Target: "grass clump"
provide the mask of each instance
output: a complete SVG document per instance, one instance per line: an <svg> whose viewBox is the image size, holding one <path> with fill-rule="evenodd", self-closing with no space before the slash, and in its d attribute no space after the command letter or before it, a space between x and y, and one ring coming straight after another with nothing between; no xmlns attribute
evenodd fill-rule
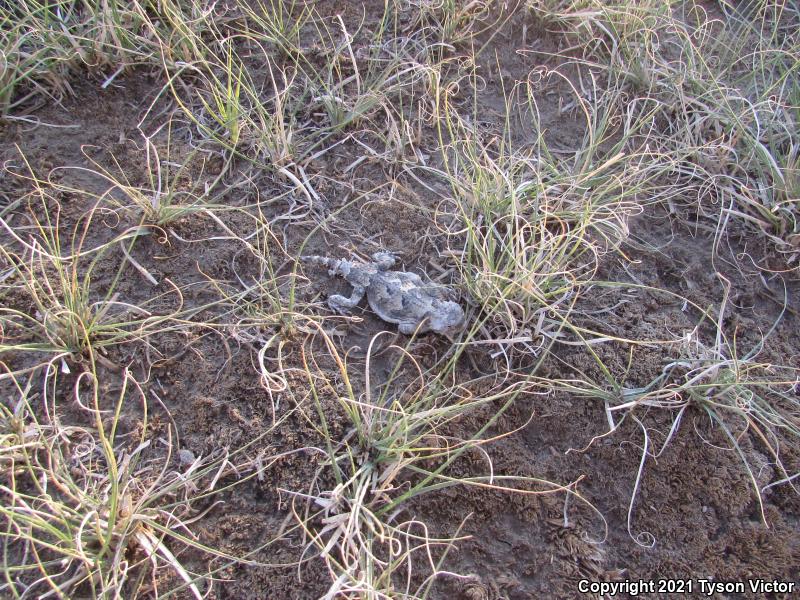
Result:
<svg viewBox="0 0 800 600"><path fill-rule="evenodd" d="M100 260L118 244L131 245L137 236L126 233L101 246L90 248L84 246L95 211L91 211L85 220L78 223L69 242L61 241L60 204L40 189L41 209L29 211L30 225L26 228L32 233L27 240L20 236L21 227L12 228L6 220L0 218L0 224L16 243L18 249L2 248L2 257L10 269L5 285L7 293L15 291L27 306L16 308L8 305L0 309L0 319L4 332L1 351L23 352L42 356L45 363L54 355L60 359L81 360L86 358L92 349L96 352L113 345L136 339L145 340L148 332L163 326L168 317L156 315L142 306L133 306L117 300L116 289L126 263L121 263L116 276L101 295L92 286L93 271ZM180 293L177 307L180 311Z"/></svg>
<svg viewBox="0 0 800 600"><path fill-rule="evenodd" d="M595 108L582 101L575 90L578 112L585 117L586 132L579 146L569 151L553 148L544 135L531 81L507 98L507 120L501 133L487 136L456 113L446 93L442 94L439 118L445 170L438 173L452 186L453 198L440 204L440 221L449 238L449 254L456 256L465 288L485 313L480 322L487 339L533 351L564 326L582 288L595 279L597 266L606 253L619 249L628 237L628 219L661 194L659 179L669 168L646 148L650 134L646 126L654 110L647 106L626 115L618 114L618 88L599 95ZM510 132L519 118L522 128L537 132L532 143L515 140ZM522 92L523 114L514 113L511 98Z"/></svg>
<svg viewBox="0 0 800 600"><path fill-rule="evenodd" d="M195 60L199 39L208 16L198 0L164 0L157 2L146 0L130 2L99 0L21 0L0 6L0 49L4 67L0 81L0 115L4 116L40 94L58 100L71 92L71 75L82 67L105 76L104 86L109 85L119 74L137 65L162 65L171 70L180 62Z"/></svg>
<svg viewBox="0 0 800 600"><path fill-rule="evenodd" d="M427 525L415 518L401 519L402 508L415 498L447 487L462 486L519 494L544 494L564 492L582 499L572 488L533 478L495 474L485 445L507 434L484 439L485 432L504 413L526 385L504 386L502 381L476 380L455 386L449 381L455 374L455 359L443 359L441 371L435 371L430 381L407 350L394 346L381 350L399 354L387 381L374 385L369 374L379 336L372 338L366 356L363 377L356 377L354 370L321 328L323 351L305 351L303 359L315 415L308 410L307 417L327 444L318 450L328 456L307 493L289 491L293 499L293 513L308 538L308 551L313 547L325 561L333 581L327 595L357 595L367 597L388 597L427 598L436 579L449 574L442 567L447 554L460 537L436 538L430 535ZM448 426L480 408L496 404L502 406L470 439L459 439L448 434ZM489 474L450 476L447 469L463 456L472 454L483 457ZM333 401L346 416L350 428L341 440L331 435L330 406ZM324 357L334 363L337 377L333 378L316 361Z"/></svg>
<svg viewBox="0 0 800 600"><path fill-rule="evenodd" d="M200 471L195 464L195 476L182 477L170 467L170 449L164 462L147 458L152 440L146 437L148 429L147 404L139 383L126 370L116 399L103 398L93 362L74 384L74 402L94 421L92 426L68 426L62 423L57 395L59 372L56 367L46 370L41 393L34 393L30 382L24 384L5 367L1 379L11 383L18 393L15 403L2 407L3 443L0 458L5 468L0 489L5 499L0 510L2 534L4 591L14 597L39 597L83 595L104 597L122 594L135 598L148 591L148 567L157 573L167 567L188 584L195 598L201 598L196 577L189 575L169 546L190 545L203 552L207 549L184 533L183 517L200 487ZM144 416L138 436L118 431L123 405L139 401ZM32 404L41 395L46 410L43 418ZM110 409L102 408L110 400Z"/></svg>
<svg viewBox="0 0 800 600"><path fill-rule="evenodd" d="M537 2L530 4L534 16L576 42L559 54L574 57L568 61L586 73L605 73L609 80L619 82L626 95L638 101L655 102L658 109L652 116L655 135L650 142L653 152L672 167L673 175L696 192L696 208L712 222L730 217L763 233L784 257L784 267L762 265L768 268L796 268L798 207L796 135L800 97L796 74L800 50L800 39L797 34L798 12L791 3L721 3L721 15L710 16L706 8L692 1L671 9L668 4L652 2L629 4L590 1L581 3Z"/></svg>
<svg viewBox="0 0 800 600"><path fill-rule="evenodd" d="M680 339L658 342L679 355L665 356L660 374L643 386L630 387L587 345L588 354L599 367L604 379L596 382L581 368L576 369L577 377L569 380L539 380L542 387L603 401L609 429L606 433L593 437L582 453L597 441L614 433L629 419L636 424L643 434L643 450L628 512L628 531L636 543L652 548L657 541L650 532L632 533L633 508L648 458L657 459L666 449L680 428L687 414L706 414L712 431L720 433L723 441L714 443L700 434L703 443L722 445L736 453L753 487L762 521L767 525L763 493L770 488L792 482L796 476L785 461L800 438L800 407L794 393L800 373L797 368L760 360L767 339L774 334L777 323L748 352L743 352L736 333L730 338L723 326L728 299L726 294L716 318L688 300L683 300L705 315L700 323ZM656 429L647 415L653 411L670 413L671 424L659 448L653 440ZM751 446L764 451L769 458L769 468L776 472L775 481L763 477L764 464L755 465ZM655 343L646 341L632 341L628 370L634 364L635 346Z"/></svg>

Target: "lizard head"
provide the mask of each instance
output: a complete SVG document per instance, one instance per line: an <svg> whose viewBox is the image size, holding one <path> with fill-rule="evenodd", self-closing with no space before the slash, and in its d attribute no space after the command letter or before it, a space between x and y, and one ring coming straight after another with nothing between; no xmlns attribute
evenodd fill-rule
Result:
<svg viewBox="0 0 800 600"><path fill-rule="evenodd" d="M452 340L454 335L463 329L465 325L465 317L464 312L460 305L451 301L443 301L437 304L437 310L429 315L428 322L429 329L437 333L443 334Z"/></svg>

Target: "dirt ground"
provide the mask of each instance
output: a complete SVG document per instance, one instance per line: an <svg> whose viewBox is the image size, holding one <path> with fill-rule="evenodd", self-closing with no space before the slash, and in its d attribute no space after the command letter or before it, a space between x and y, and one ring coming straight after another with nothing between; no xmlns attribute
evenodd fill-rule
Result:
<svg viewBox="0 0 800 600"><path fill-rule="evenodd" d="M440 577L430 598L500 599L581 597L577 582L676 579L736 581L752 578L800 582L800 496L790 484L765 489L762 508L742 460L704 411L690 407L663 449L677 414L643 408L608 437L608 423L602 401L560 393L544 395L522 394L489 433L514 432L485 447L495 473L532 477L570 486L588 502L563 494L516 494L458 486L418 497L404 508L405 515L423 520L434 534L464 536L447 554L446 570L458 575ZM294 406L280 392L272 397L259 385L257 336L269 336L270 328L226 340L216 333L199 328L153 336L150 349L136 345L109 349L108 364L127 364L162 405L154 405L150 426L156 439L174 421L181 449L203 457L255 440L248 455L287 453L262 473L218 496L193 528L201 541L234 555L248 552L292 526L290 491L310 487L323 457L304 449L322 443L307 409ZM629 219L630 241L622 248L630 263L611 253L603 257L597 280L641 284L691 297L700 307L719 303L726 288L715 270L730 280L730 309L724 321L742 349L753 347L780 317L760 357L764 362L800 365L800 280L795 272L786 274L788 307L781 315L784 292L777 278L765 281L758 268L743 269L737 258L743 249L769 263L771 252L749 230L733 231L711 270L715 232L688 226L664 208L653 206ZM136 125L154 100L164 114L172 108L157 78L144 69L123 75L105 90L91 77L73 82L74 96L31 110L23 120L5 122L0 131L0 154L7 170L0 179L0 191L8 201L30 189L29 183L7 173L24 171L22 155L38 176L103 194L108 183L82 169L121 165L133 185L144 184L146 164ZM310 168L329 215L376 181L397 177L399 195L367 195L334 215L329 232L312 235L305 250L299 247L316 226L310 216L289 222L282 228L288 254L337 252L337 248L381 246L400 251L405 268L432 274L431 259L440 248L432 216L440 199L412 179L367 160L344 172L364 150L348 141ZM185 290L183 302L199 306L215 297L208 278L235 283L259 277L259 266L224 235L218 223L198 212L136 243L132 256L160 282L154 286L129 266L117 288L122 300L135 304L152 301L167 307L177 302L167 281ZM318 598L330 587L330 575L297 531L249 556L254 564L234 565L186 552L181 558L198 571L219 567L211 598ZM694 328L701 314L668 294L597 284L584 294L575 312L589 326L629 339L666 340ZM643 386L659 374L674 348L609 342L595 349L630 387ZM501 55L502 70L479 95L487 131L502 128L502 82L524 77L542 58L508 51ZM264 174L235 186L215 201L236 208L263 198L268 219L286 213L292 188ZM387 327L367 309L359 309L360 323L339 323L337 342L357 366L371 335ZM584 350L560 344L541 366L541 376L572 376L576 367L602 381ZM582 136L579 124L559 114L556 96L542 98L543 122L551 139L565 148ZM740 445L760 487L776 480L771 459L752 436L742 435ZM346 287L327 277L322 269L305 268L298 294L302 301L320 301L322 291ZM69 232L94 205L94 198L61 192L61 230ZM283 347L284 365L299 370L288 381L299 389L308 384L301 372L303 333ZM99 291L112 279L125 257L115 251L106 255L92 277ZM92 244L134 224L108 214L90 228ZM421 360L448 352L448 341L429 334L411 348ZM450 426L452 437L468 437L496 407L489 406ZM454 465L454 475L485 474L488 458L475 454ZM478 346L460 366L466 377L493 360ZM333 398L322 397L323 408L341 435L348 428ZM492 51L516 45L519 29L490 40L487 63L491 69ZM190 153L189 125L173 134L174 155ZM241 214L222 211L218 216L231 230L244 232ZM782 447L784 463L792 473L800 467L798 448ZM134 406L124 413L123 428L134 431L141 416ZM543 31L527 30L527 37L540 36L539 50L558 44ZM714 594L715 598L783 597L750 593ZM292 269L285 257L275 256L273 266L285 275ZM80 410L65 405L64 419L84 420ZM288 420L267 436L262 435L273 421L289 414ZM347 5L347 18L360 18L360 7ZM213 161L206 172L192 172L200 181L215 169ZM232 325L239 316L214 315ZM374 367L378 373L389 365L391 356ZM25 206L12 218L24 223ZM273 364L278 354L270 350L265 358ZM238 181L235 165L227 179ZM651 454L642 462L645 443Z"/></svg>

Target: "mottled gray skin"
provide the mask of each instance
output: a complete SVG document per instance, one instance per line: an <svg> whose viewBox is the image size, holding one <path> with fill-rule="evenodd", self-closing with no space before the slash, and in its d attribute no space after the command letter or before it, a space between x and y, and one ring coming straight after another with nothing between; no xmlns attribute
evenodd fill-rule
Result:
<svg viewBox="0 0 800 600"><path fill-rule="evenodd" d="M328 297L328 305L334 311L343 314L355 307L366 293L369 306L384 321L397 324L401 333L409 335L416 331L420 333L431 331L451 337L464 328L465 321L464 312L458 304L450 300L453 291L446 287L426 282L414 273L390 270L396 261L392 253L378 252L372 255L373 262L363 263L332 259L320 256L303 256L302 260L327 267L330 275L339 275L354 287L350 297L335 294Z"/></svg>

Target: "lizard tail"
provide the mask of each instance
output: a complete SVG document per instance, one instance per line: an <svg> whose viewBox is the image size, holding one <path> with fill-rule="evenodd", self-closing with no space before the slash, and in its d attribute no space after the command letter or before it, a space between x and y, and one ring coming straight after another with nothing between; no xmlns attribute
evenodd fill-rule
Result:
<svg viewBox="0 0 800 600"><path fill-rule="evenodd" d="M309 263L327 268L330 275L341 275L346 277L350 271L351 263L345 260L333 259L327 257L315 255L305 255L301 257L301 261Z"/></svg>
<svg viewBox="0 0 800 600"><path fill-rule="evenodd" d="M327 257L316 255L303 255L299 258L304 262L309 263L316 265L325 267L330 268L338 261L331 259Z"/></svg>

